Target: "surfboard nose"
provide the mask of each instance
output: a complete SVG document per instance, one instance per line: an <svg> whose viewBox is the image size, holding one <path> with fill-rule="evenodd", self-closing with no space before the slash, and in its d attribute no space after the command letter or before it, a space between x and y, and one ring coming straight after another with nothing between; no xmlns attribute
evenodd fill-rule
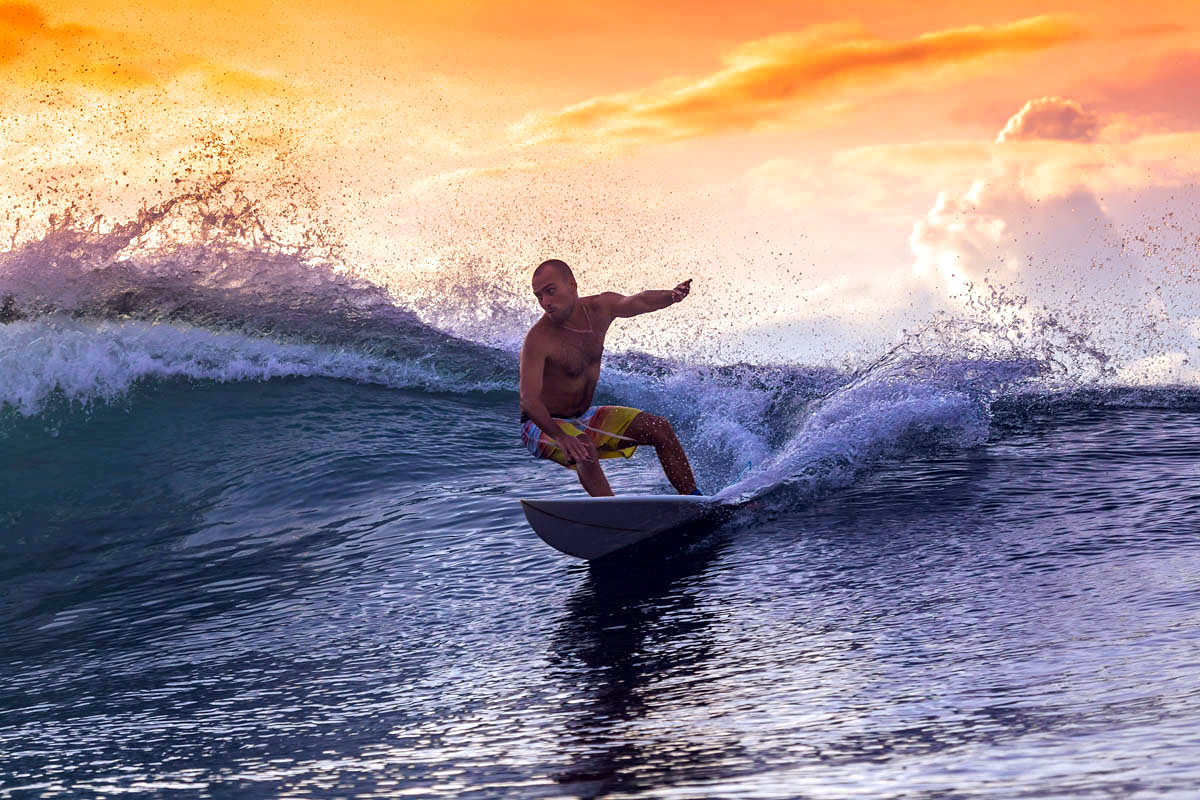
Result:
<svg viewBox="0 0 1200 800"><path fill-rule="evenodd" d="M594 560L673 528L702 518L716 505L709 497L672 496L629 496L556 500L520 500L527 520L542 540L559 551L578 558Z"/></svg>

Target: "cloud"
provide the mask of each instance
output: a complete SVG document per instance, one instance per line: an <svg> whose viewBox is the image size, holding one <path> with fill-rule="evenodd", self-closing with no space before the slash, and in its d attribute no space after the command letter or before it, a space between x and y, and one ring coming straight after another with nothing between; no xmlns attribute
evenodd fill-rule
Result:
<svg viewBox="0 0 1200 800"><path fill-rule="evenodd" d="M1003 25L975 26L938 31L899 41L874 38L857 25L847 23L812 27L802 32L776 35L744 44L726 56L724 69L695 80L673 78L641 90L593 98L557 111L530 115L516 129L526 143L577 141L601 143L633 143L674 140L784 125L815 124L866 98L904 89L926 90L970 79L993 60L1036 52L1088 38L1089 34L1070 16L1038 16Z"/></svg>
<svg viewBox="0 0 1200 800"><path fill-rule="evenodd" d="M1099 128L1099 119L1097 115L1084 109L1078 102L1060 97L1045 97L1028 101L1022 109L1009 120L997 137L998 142L1045 139L1071 141L1094 141Z"/></svg>
<svg viewBox="0 0 1200 800"><path fill-rule="evenodd" d="M1139 189L1186 186L1200 180L1200 163L1192 156L1200 146L1200 131L1155 132L1155 125L1124 116L1101 116L1070 99L1048 97L1031 100L1009 119L993 142L977 141L923 142L859 147L840 151L833 158L840 170L864 174L880 181L902 182L934 191L1003 175L1033 201L1084 190L1098 195Z"/></svg>
<svg viewBox="0 0 1200 800"><path fill-rule="evenodd" d="M995 140L932 141L863 146L836 151L826 166L787 158L771 160L746 173L749 190L781 206L802 207L827 202L831 195L864 209L873 208L880 214L911 216L917 208L928 209L928 198L942 192L960 196L976 183L1001 176L1033 202L1086 191L1100 196L1140 188L1182 187L1200 180L1200 164L1192 155L1200 146L1200 131L1149 133L1136 119L1101 116L1073 99L1043 96L1029 101L1005 123Z"/></svg>
<svg viewBox="0 0 1200 800"><path fill-rule="evenodd" d="M1200 206L1200 167L1190 155L1200 144L1200 133L1143 136L1125 143L1106 141L1105 128L1082 106L1060 98L1045 98L1026 104L1005 126L1006 135L987 146L968 188L940 190L933 207L914 224L909 240L915 272L956 300L973 307L994 302L996 297L1027 298L1036 306L1054 310L1050 316L1033 317L1020 310L1024 301L992 310L1025 319L1025 337L1040 320L1072 320L1073 329L1100 343L1104 352L1125 363L1169 351L1194 351L1198 343L1188 325L1200 296L1195 269L1195 232L1200 220L1191 210ZM979 158L981 154L961 148L949 156ZM922 158L933 158L928 148L917 148Z"/></svg>
<svg viewBox="0 0 1200 800"><path fill-rule="evenodd" d="M840 165L891 172L894 179L910 180L921 174L934 181L970 175L969 189L942 190L930 211L916 223L910 240L919 273L938 273L959 290L990 270L1027 272L1047 243L1054 242L1056 262L1093 264L1104 261L1114 242L1120 241L1112 214L1117 198L1164 190L1191 191L1200 179L1200 166L1191 156L1200 145L1200 132L1142 135L1125 142L1113 139L1099 117L1072 100L1054 97L1031 100L1009 120L994 143L926 143L853 149L837 155ZM1117 125L1120 134L1128 133L1125 125Z"/></svg>
<svg viewBox="0 0 1200 800"><path fill-rule="evenodd" d="M951 296L967 296L972 285L981 284L986 276L1027 292L1037 289L1056 295L1059 288L1071 293L1079 288L1078 281L1061 280L1104 262L1119 238L1110 218L1096 196L1082 189L1034 201L1009 174L998 171L976 181L965 194L940 193L932 209L914 225L910 238L915 272L939 282Z"/></svg>

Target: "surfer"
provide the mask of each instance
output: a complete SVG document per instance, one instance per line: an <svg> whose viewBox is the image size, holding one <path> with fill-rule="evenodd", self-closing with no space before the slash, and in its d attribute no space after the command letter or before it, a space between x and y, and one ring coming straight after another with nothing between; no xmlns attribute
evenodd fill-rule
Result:
<svg viewBox="0 0 1200 800"><path fill-rule="evenodd" d="M545 313L529 330L521 351L519 384L523 443L535 457L549 459L575 470L584 489L592 496L611 496L613 492L598 459L631 456L638 445L653 445L668 479L679 494L699 494L690 464L667 418L623 406L592 406L592 401L600 372L605 335L614 319L657 311L684 300L690 290L691 278L670 290L648 290L627 297L611 291L580 298L572 270L563 260L550 259L539 265L532 275L532 289Z"/></svg>

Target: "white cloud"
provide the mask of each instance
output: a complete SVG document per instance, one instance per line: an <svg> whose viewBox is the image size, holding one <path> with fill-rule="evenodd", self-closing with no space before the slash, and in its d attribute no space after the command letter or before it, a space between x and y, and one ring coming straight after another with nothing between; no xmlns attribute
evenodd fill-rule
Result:
<svg viewBox="0 0 1200 800"><path fill-rule="evenodd" d="M1198 186L1180 180L1182 166L1161 155L1192 134L1142 139L1135 147L1105 148L1101 120L1078 104L1061 98L1043 98L1026 104L1006 125L998 138L996 155L980 163L967 191L942 190L932 208L914 224L909 240L915 272L965 307L982 308L999 295L1020 301L1021 313L1007 320L1025 329L1021 335L1037 335L1038 320L1053 318L1100 346L1119 364L1129 365L1121 376L1146 382L1185 374L1182 368L1198 344L1188 327L1200 288L1185 241L1195 236L1197 220L1177 217L1200 204ZM1123 182L1116 177L1125 174L1134 179Z"/></svg>
<svg viewBox="0 0 1200 800"><path fill-rule="evenodd" d="M1084 109L1078 102L1060 97L1044 97L1028 101L1024 107L1008 121L997 137L997 142L1044 139L1074 141L1095 141L1100 128L1098 115Z"/></svg>

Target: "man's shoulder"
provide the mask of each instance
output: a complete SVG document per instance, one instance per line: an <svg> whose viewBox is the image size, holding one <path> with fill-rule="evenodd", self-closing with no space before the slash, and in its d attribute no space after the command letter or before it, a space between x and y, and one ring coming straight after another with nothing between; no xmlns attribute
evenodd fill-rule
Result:
<svg viewBox="0 0 1200 800"><path fill-rule="evenodd" d="M524 339L523 347L527 348L531 346L536 346L545 341L550 333L549 327L545 317L543 316L536 321L529 329Z"/></svg>

